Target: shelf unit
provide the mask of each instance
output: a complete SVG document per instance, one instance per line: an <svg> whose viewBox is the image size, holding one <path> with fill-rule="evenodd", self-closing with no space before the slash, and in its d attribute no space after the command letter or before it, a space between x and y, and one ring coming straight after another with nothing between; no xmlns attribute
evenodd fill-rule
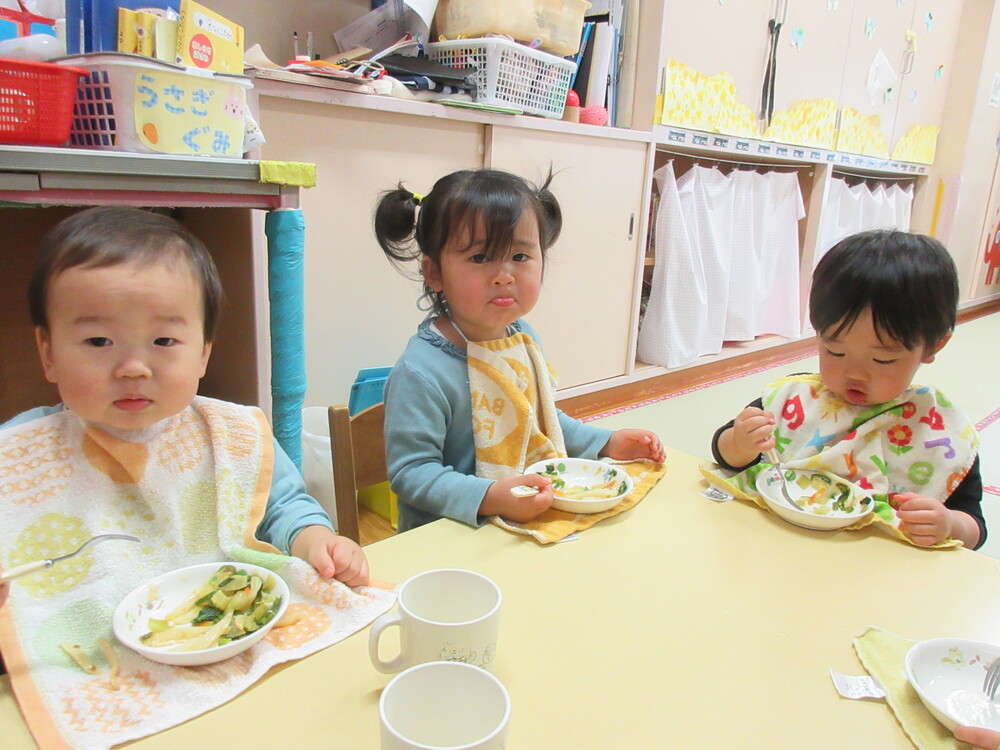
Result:
<svg viewBox="0 0 1000 750"><path fill-rule="evenodd" d="M272 371L268 341L302 325L301 319L268 320L268 252L262 239L262 217L256 229L248 209L272 210L298 208L299 187L263 182L258 161L141 154L61 148L0 146L0 230L7 240L5 273L0 282L0 310L9 342L0 360L0 421L33 406L58 403L58 392L45 381L34 348L34 338L24 299L37 245L47 229L82 206L123 205L174 209L175 216L204 241L215 260L226 292L226 302L212 356L200 393L271 410ZM298 425L274 424L276 435L291 430L296 437L290 455L298 455Z"/></svg>

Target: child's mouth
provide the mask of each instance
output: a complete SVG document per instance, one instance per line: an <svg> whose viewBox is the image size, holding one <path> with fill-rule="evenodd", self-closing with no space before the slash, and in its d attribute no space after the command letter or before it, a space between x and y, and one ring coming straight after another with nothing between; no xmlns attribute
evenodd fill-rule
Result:
<svg viewBox="0 0 1000 750"><path fill-rule="evenodd" d="M116 407L124 411L138 411L147 407L152 402L148 399L139 397L133 397L116 400L114 403Z"/></svg>
<svg viewBox="0 0 1000 750"><path fill-rule="evenodd" d="M515 299L511 297L501 297L492 299L490 303L499 307L510 307L515 303Z"/></svg>
<svg viewBox="0 0 1000 750"><path fill-rule="evenodd" d="M866 394L861 390L852 388L848 388L845 393L846 400L855 405L863 405L866 401Z"/></svg>

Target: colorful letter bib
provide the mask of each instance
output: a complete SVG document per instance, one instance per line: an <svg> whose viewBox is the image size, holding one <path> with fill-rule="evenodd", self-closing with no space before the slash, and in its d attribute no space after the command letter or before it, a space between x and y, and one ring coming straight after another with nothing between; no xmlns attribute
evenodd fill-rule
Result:
<svg viewBox="0 0 1000 750"><path fill-rule="evenodd" d="M876 522L898 537L907 539L898 529L899 521L888 501L889 494L911 492L945 501L965 478L977 455L978 437L972 422L939 391L930 387L912 385L896 400L871 407L858 407L845 402L824 385L819 375L799 375L780 379L766 389L762 397L764 408L775 414L776 448L783 467L827 471L847 479L871 491L876 502L876 512L850 529ZM765 507L754 485L756 477L768 464L757 464L733 475L729 472L712 472L714 481L724 477L731 492ZM960 542L948 539L936 546L957 546Z"/></svg>

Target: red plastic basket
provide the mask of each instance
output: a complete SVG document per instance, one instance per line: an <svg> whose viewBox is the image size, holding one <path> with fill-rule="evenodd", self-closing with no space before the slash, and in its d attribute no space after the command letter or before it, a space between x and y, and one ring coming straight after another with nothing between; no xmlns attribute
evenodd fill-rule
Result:
<svg viewBox="0 0 1000 750"><path fill-rule="evenodd" d="M62 145L68 140L72 122L73 107L79 77L89 74L85 69L49 63L33 62L0 58L0 143L23 145Z"/></svg>

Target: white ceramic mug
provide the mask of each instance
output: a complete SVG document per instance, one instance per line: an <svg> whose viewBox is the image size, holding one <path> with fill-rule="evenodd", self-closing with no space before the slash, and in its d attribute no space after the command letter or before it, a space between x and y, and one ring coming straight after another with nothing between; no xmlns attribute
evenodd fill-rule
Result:
<svg viewBox="0 0 1000 750"><path fill-rule="evenodd" d="M395 676L383 690L379 702L382 750L431 750L445 748L460 748L464 750L501 750L505 749L510 713L510 697L505 687L496 677L482 669L464 663L439 661L416 665Z"/></svg>
<svg viewBox="0 0 1000 750"><path fill-rule="evenodd" d="M370 658L375 668L384 673L396 672L420 663L438 661L463 662L488 669L494 657L498 633L502 597L499 587L490 579L478 573L459 569L436 569L419 574L406 581L400 588L397 609L379 617L371 627L369 641ZM400 653L396 658L386 661L379 656L379 641L383 630L393 626L400 628Z"/></svg>

